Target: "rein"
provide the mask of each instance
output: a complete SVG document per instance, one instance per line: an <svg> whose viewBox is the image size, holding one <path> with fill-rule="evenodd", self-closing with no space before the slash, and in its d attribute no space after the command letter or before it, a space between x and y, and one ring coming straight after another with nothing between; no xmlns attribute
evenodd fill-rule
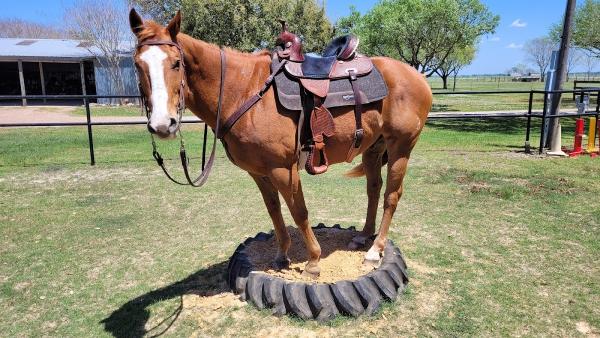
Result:
<svg viewBox="0 0 600 338"><path fill-rule="evenodd" d="M224 92L224 86L226 71L226 53L220 48L220 85L215 128L212 149L208 161L205 161L207 138L207 126L205 122L202 161L202 170L198 177L192 180L189 170L189 158L186 153L184 140L181 128L182 117L185 109L185 73L184 54L180 45L176 42L165 40L148 40L138 44L137 49L143 46L148 46L169 45L177 48L180 55L180 67L181 79L179 89L179 98L177 110L178 120L178 132L180 139L180 158L186 180L186 182L181 182L172 177L169 173L164 164L164 160L158 150L153 134L150 134L154 158L165 174L172 182L181 185L189 185L195 187L201 187L207 180L212 169L215 159L217 139L222 140L237 121L261 99L272 84L276 75L282 70L287 61L283 61L275 67L259 92L248 99L226 120L223 126L221 126L220 118L222 113L222 104ZM141 104L149 120L152 115L148 105L147 99L140 82L138 83L141 96Z"/></svg>
<svg viewBox="0 0 600 338"><path fill-rule="evenodd" d="M220 49L221 69L220 87L215 129L212 148L208 161L205 161L206 149L206 140L207 126L205 122L202 162L202 171L196 178L192 179L189 170L189 157L187 156L183 134L181 130L181 125L184 109L185 111L185 71L184 54L180 45L175 42L166 40L148 40L138 44L137 49L143 46L148 46L169 45L177 48L180 55L180 67L181 79L179 89L179 97L177 109L178 121L178 132L180 140L180 158L186 180L186 182L180 182L171 176L165 166L164 161L158 150L153 134L150 134L154 158L165 174L171 181L179 185L189 185L195 187L200 187L206 183L212 169L215 160L217 135L220 128L220 118L221 114L226 70L226 57L224 51ZM141 104L145 112L148 119L150 119L151 115L146 96L142 88L141 83L138 83L141 96Z"/></svg>

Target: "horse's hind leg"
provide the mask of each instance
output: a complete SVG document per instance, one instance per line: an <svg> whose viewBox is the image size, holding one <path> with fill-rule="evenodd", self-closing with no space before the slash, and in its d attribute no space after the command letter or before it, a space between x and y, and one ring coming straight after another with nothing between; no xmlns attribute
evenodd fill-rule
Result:
<svg viewBox="0 0 600 338"><path fill-rule="evenodd" d="M303 275L315 278L319 276L320 270L318 264L321 254L321 249L308 220L308 212L305 203L300 181L299 173L294 166L291 170L286 168L278 168L273 170L270 176L272 182L284 198L292 216L303 236L304 243L309 255L307 263L303 272Z"/></svg>
<svg viewBox="0 0 600 338"><path fill-rule="evenodd" d="M383 138L380 138L379 140L365 151L362 156L362 162L366 178L368 202L367 213L365 224L361 233L353 238L348 247L353 250L364 246L367 239L375 233L375 225L381 189L383 184L381 172L382 164L382 156L385 151L385 144Z"/></svg>
<svg viewBox="0 0 600 338"><path fill-rule="evenodd" d="M386 243L390 224L403 191L403 180L406 173L410 152L416 141L416 137L413 141L400 138L386 138L386 146L388 153L388 168L386 185L386 189L384 195L384 211L381 222L379 232L372 246L365 256L365 261L371 263L378 262Z"/></svg>
<svg viewBox="0 0 600 338"><path fill-rule="evenodd" d="M291 243L289 234L285 225L281 210L281 206L278 192L277 190L268 177L263 177L251 175L261 192L265 204L273 223L278 244L278 249L273 266L277 269L283 269L288 267L290 262L287 253Z"/></svg>

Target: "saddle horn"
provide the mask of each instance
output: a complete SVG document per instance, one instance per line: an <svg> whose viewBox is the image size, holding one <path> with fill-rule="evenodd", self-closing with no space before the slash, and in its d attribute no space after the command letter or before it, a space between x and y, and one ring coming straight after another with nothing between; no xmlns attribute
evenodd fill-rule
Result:
<svg viewBox="0 0 600 338"><path fill-rule="evenodd" d="M288 59L295 62L303 62L304 58L302 50L302 42L300 38L296 35L292 33L287 30L288 29L286 21L282 19L279 20L282 26L282 30L278 37L276 41L276 46L280 47L278 54L281 59Z"/></svg>

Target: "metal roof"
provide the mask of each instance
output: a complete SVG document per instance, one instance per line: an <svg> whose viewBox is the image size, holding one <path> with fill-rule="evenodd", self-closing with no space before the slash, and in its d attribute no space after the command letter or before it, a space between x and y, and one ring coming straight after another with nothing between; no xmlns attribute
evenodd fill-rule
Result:
<svg viewBox="0 0 600 338"><path fill-rule="evenodd" d="M76 62L84 60L94 59L94 54L85 46L90 46L88 42L79 40L61 39L35 39L13 38L0 38L0 61L14 61L18 60L29 61L66 61ZM132 49L130 43L122 42L123 50L123 54L130 55Z"/></svg>

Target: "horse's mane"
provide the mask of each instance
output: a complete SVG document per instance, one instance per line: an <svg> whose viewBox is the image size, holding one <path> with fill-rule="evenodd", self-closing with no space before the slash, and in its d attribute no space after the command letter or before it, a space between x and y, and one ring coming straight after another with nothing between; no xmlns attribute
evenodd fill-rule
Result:
<svg viewBox="0 0 600 338"><path fill-rule="evenodd" d="M143 29L138 33L138 38L140 42L155 38L164 28L164 27L157 23L151 20L144 21ZM244 52L233 48L227 47L223 49L229 53L234 54L241 57L259 57L270 56L271 52L265 49L251 53ZM188 35L184 35L187 37L196 41L200 41L208 45L213 48L217 49L221 48L218 45L196 39Z"/></svg>

